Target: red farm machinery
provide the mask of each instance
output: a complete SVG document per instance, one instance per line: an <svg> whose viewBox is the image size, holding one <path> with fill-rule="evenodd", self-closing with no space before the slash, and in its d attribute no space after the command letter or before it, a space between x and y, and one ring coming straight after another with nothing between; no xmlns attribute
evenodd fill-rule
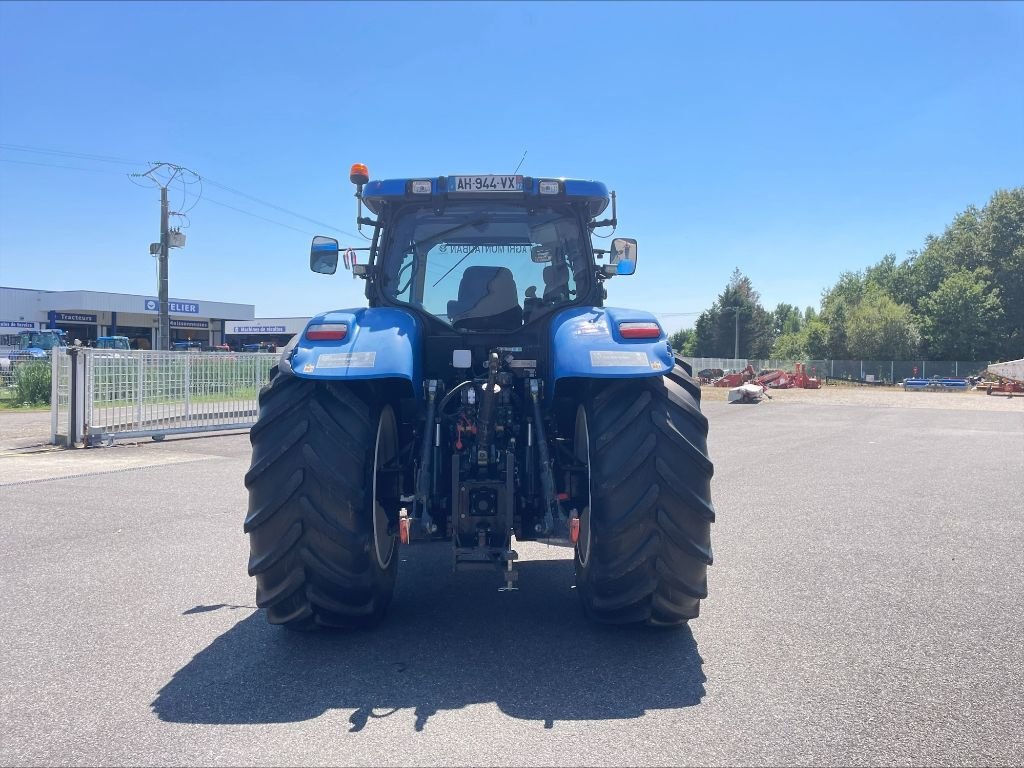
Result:
<svg viewBox="0 0 1024 768"><path fill-rule="evenodd" d="M979 389L985 389L987 395L1004 394L1010 397L1017 395L1024 395L1024 359L994 364L990 364L986 372L989 377L994 375L995 379L987 379L978 384Z"/></svg>

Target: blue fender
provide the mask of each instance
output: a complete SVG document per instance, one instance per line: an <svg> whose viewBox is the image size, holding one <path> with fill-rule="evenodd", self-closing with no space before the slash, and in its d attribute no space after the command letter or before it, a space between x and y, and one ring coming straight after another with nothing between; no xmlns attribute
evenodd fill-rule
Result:
<svg viewBox="0 0 1024 768"><path fill-rule="evenodd" d="M634 378L664 375L673 369L674 358L663 329L658 338L642 339L624 339L619 332L619 322L658 322L655 316L646 311L614 308L583 307L567 310L556 316L551 325L552 355L553 362L549 385L568 377L599 378Z"/></svg>
<svg viewBox="0 0 1024 768"><path fill-rule="evenodd" d="M409 380L416 398L422 397L421 375L422 331L413 314L398 308L381 307L337 310L320 314L310 320L307 326L328 323L345 323L348 327L347 335L342 341L314 341L306 338L305 330L294 339L294 345L287 355L286 361L294 375L300 378L315 380L360 380L393 378Z"/></svg>

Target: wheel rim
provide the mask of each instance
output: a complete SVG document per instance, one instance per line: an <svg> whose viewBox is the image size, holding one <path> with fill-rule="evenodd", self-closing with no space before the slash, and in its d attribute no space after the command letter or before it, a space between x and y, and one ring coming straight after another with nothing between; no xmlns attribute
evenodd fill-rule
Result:
<svg viewBox="0 0 1024 768"><path fill-rule="evenodd" d="M394 557L397 536L389 533L389 522L387 514L378 497L378 480L381 468L394 461L397 455L397 434L393 411L389 405L382 410L379 420L375 447L372 495L373 501L373 527L375 556L381 569L387 569Z"/></svg>
<svg viewBox="0 0 1024 768"><path fill-rule="evenodd" d="M577 555L582 567L587 567L590 555L592 538L591 531L591 500L592 494L591 485L589 433L585 408L581 404L577 411L574 441L574 448L575 458L586 466L587 485L586 504L579 514L579 533L576 545Z"/></svg>

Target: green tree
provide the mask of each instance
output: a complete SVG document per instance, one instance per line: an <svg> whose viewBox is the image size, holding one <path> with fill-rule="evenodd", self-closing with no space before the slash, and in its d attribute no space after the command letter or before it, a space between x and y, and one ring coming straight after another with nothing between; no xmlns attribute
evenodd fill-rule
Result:
<svg viewBox="0 0 1024 768"><path fill-rule="evenodd" d="M991 281L999 290L1003 316L998 326L997 337L994 341L996 356L1005 359L1018 358L1024 348L1024 186L1009 190L1000 190L995 193L983 211L984 217L981 235L987 258L985 265L991 273Z"/></svg>
<svg viewBox="0 0 1024 768"><path fill-rule="evenodd" d="M947 360L976 360L991 359L998 354L997 338L1003 319L1003 308L998 289L991 287L989 270L979 269L972 272L958 271L945 278L936 290L921 300L922 322L922 334L931 358Z"/></svg>
<svg viewBox="0 0 1024 768"><path fill-rule="evenodd" d="M852 359L896 360L913 359L917 354L920 344L920 334L908 306L898 304L882 291L874 290L868 292L850 313L846 325L848 349Z"/></svg>
<svg viewBox="0 0 1024 768"><path fill-rule="evenodd" d="M771 353L771 358L778 360L801 360L806 357L805 336L803 332L797 332L795 333L787 333L777 337L773 346Z"/></svg>
<svg viewBox="0 0 1024 768"><path fill-rule="evenodd" d="M825 359L829 358L828 349L828 337L829 329L826 323L818 318L806 323L803 330L805 356L810 359Z"/></svg>
<svg viewBox="0 0 1024 768"><path fill-rule="evenodd" d="M827 328L827 358L844 359L851 356L848 338L848 319L852 312L860 303L864 295L867 285L863 274L858 271L848 271L841 273L835 285L825 291L822 297L820 318Z"/></svg>
<svg viewBox="0 0 1024 768"><path fill-rule="evenodd" d="M769 355L774 338L774 317L760 304L760 297L749 279L737 269L733 272L728 284L712 306L700 315L695 325L695 355L703 357L733 357L738 323L739 358L765 358Z"/></svg>
<svg viewBox="0 0 1024 768"><path fill-rule="evenodd" d="M796 306L786 303L779 303L773 312L774 330L775 335L779 336L798 333L803 323L803 319L800 311Z"/></svg>
<svg viewBox="0 0 1024 768"><path fill-rule="evenodd" d="M678 331L669 337L669 342L677 355L687 357L691 357L695 356L696 340L696 330L691 328Z"/></svg>

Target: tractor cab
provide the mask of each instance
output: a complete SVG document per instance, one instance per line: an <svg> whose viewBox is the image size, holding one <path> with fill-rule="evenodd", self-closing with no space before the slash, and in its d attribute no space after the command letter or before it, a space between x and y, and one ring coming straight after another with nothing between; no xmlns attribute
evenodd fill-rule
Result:
<svg viewBox="0 0 1024 768"><path fill-rule="evenodd" d="M129 350L130 346L129 339L124 336L102 336L97 338L95 347L99 349L122 350Z"/></svg>
<svg viewBox="0 0 1024 768"><path fill-rule="evenodd" d="M46 359L54 348L67 346L65 331L59 329L23 330L18 336L18 348L8 356L12 362L17 362Z"/></svg>
<svg viewBox="0 0 1024 768"><path fill-rule="evenodd" d="M517 175L485 175L370 181L364 167L356 165L352 175L360 203L376 215L375 220L358 215L358 223L374 226L370 247L344 251L344 266L367 280L366 293L370 306L393 306L412 309L438 328L470 333L515 331L551 314L553 310L576 306L603 306L603 281L614 275L634 273L636 261L636 240L614 239L609 250L591 246L591 231L600 227L615 226L614 197L601 182L560 179L538 179ZM329 275L336 271L340 249L335 239L316 237L311 250L311 270ZM612 218L596 220L612 201ZM366 258L360 260L358 251L368 251Z"/></svg>

